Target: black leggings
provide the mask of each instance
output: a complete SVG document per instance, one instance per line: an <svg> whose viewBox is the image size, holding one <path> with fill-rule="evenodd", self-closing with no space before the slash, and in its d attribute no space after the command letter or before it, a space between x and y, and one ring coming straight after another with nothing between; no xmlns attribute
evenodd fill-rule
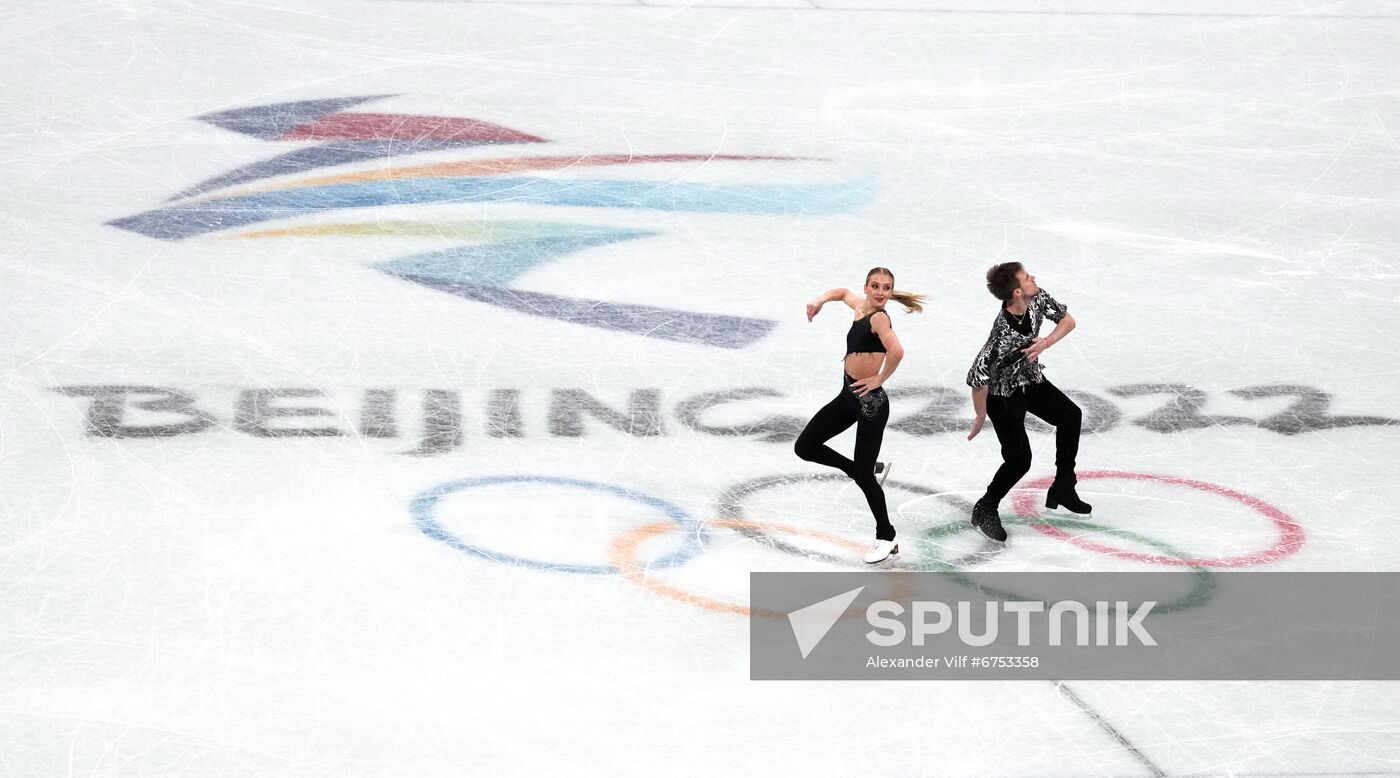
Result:
<svg viewBox="0 0 1400 778"><path fill-rule="evenodd" d="M846 374L843 387L837 397L817 412L794 443L795 453L802 459L838 469L854 480L864 493L877 524L876 539L891 540L897 535L888 518L885 495L874 474L874 467L890 412L887 394L880 387L861 398L850 387L854 380ZM857 425L854 460L846 458L824 443L849 428L853 424Z"/></svg>
<svg viewBox="0 0 1400 778"><path fill-rule="evenodd" d="M987 413L992 422L1001 447L1003 462L989 485L984 499L998 504L1030 468L1032 454L1025 426L1025 417L1028 412L1054 426L1056 433L1056 480L1075 484L1074 470L1081 431L1082 414L1080 408L1049 381L1045 380L1038 384L1032 384L1008 396L989 395L987 399Z"/></svg>

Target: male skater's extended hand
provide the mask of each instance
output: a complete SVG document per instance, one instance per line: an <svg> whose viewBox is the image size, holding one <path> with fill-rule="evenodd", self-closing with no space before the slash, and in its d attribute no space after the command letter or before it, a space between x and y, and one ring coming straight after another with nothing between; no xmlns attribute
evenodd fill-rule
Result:
<svg viewBox="0 0 1400 778"><path fill-rule="evenodd" d="M974 412L974 420L972 428L967 438L969 441L976 437L982 429L987 413L987 397L989 390L987 386L979 386L971 389L971 395Z"/></svg>

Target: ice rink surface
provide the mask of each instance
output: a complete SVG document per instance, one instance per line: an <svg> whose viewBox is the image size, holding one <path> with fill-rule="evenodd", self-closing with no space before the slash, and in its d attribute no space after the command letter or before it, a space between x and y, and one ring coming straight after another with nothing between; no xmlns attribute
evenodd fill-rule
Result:
<svg viewBox="0 0 1400 778"><path fill-rule="evenodd" d="M1400 348L1400 2L999 2L534 3L436 2L75 2L10 2L0 13L2 411L0 421L0 773L6 776L915 775L1391 775L1400 773L1400 686L1383 682L751 683L743 605L750 570L853 570L874 529L858 490L792 455L795 431L837 391L848 313L833 304L809 325L803 304L831 286L858 287L875 264L932 300L924 314L893 317L908 356L889 383L893 413L882 457L897 463L888 491L907 567L1025 570L1399 570ZM1098 527L1057 539L1018 519L1005 549L989 549L964 522L1000 459L991 431L969 443L965 374L997 310L981 281L989 264L1020 259L1078 319L1078 330L1044 356L1048 376L1086 409L1079 463ZM1052 473L1053 437L1035 431L1036 465L1002 514L1036 509L1035 481ZM721 521L761 524L786 546L760 545Z"/></svg>

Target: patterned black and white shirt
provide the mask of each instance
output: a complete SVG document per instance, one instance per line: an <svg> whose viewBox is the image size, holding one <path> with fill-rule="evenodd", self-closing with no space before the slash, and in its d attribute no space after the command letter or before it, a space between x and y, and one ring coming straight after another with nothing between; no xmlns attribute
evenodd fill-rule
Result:
<svg viewBox="0 0 1400 778"><path fill-rule="evenodd" d="M1021 350L1030 347L1032 337L1038 334L1042 322L1047 319L1057 323L1067 314L1068 309L1042 289L1028 301L1030 335L1019 332L1012 326L1004 309L999 309L989 337L973 364L967 376L967 384L971 387L989 386L990 393L999 396L1007 396L1028 385L1041 383L1044 379L1041 363L1028 361Z"/></svg>

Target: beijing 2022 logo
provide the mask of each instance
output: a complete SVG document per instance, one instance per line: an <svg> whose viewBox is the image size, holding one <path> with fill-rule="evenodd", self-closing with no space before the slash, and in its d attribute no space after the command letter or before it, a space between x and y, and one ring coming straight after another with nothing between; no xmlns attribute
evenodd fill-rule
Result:
<svg viewBox="0 0 1400 778"><path fill-rule="evenodd" d="M284 103L231 110L197 117L221 128L273 142L310 144L205 180L171 197L163 207L108 222L113 226L165 241L180 241L212 234L239 239L334 236L441 238L453 245L442 250L392 257L375 266L392 277L483 304L508 307L516 312L647 337L737 349L762 339L775 325L774 321L556 295L512 288L514 281L537 266L585 249L652 237L657 231L571 222L473 218L441 220L384 219L270 226L262 224L325 213L386 206L449 205L467 209L493 203L762 215L817 214L849 210L871 199L869 180L813 184L754 184L742 180L742 165L759 161L809 163L816 160L783 156L646 153L499 155L498 148L550 143L544 138L476 119L404 114L353 112L346 109L393 95L377 95ZM646 180L590 175L588 171L611 167L699 162L740 168L734 183L695 182L675 177ZM399 164L412 155L472 148L469 159L421 164ZM498 155L483 158L481 146Z"/></svg>

